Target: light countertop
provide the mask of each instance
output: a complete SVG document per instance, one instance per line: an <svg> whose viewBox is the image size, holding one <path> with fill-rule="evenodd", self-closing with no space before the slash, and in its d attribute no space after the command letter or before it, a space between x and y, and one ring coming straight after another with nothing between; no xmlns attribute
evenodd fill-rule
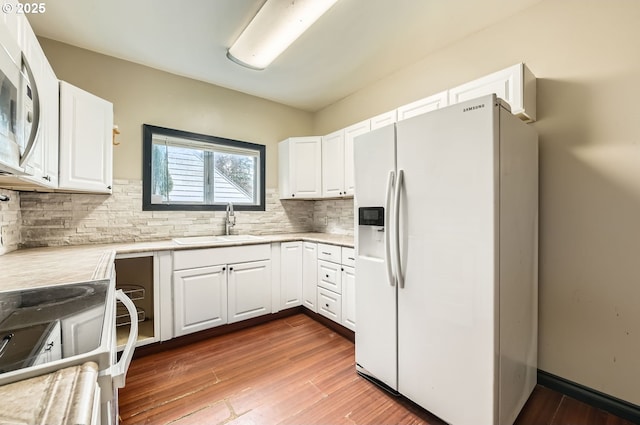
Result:
<svg viewBox="0 0 640 425"><path fill-rule="evenodd" d="M76 424L89 424L91 420L94 393L97 385L98 367L96 363L88 362L82 365L61 369L56 372L2 386L0 386L0 399L2 403L0 410L0 423L13 424Z"/></svg>
<svg viewBox="0 0 640 425"><path fill-rule="evenodd" d="M321 233L292 233L288 234L261 235L259 240L229 242L193 245L180 245L171 240L131 243L126 244L86 245L22 249L0 256L0 292L28 288L107 279L111 277L113 263L116 255L164 251L197 249L295 241L299 240L351 247L355 246L353 236Z"/></svg>

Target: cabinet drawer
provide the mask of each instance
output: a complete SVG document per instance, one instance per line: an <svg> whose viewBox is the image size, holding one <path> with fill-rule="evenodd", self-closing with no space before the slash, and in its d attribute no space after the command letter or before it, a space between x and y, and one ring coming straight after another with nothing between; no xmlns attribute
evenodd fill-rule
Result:
<svg viewBox="0 0 640 425"><path fill-rule="evenodd" d="M321 242L318 246L318 259L320 260L331 261L336 263L340 263L341 259L341 247L335 245L321 244Z"/></svg>
<svg viewBox="0 0 640 425"><path fill-rule="evenodd" d="M342 309L342 302L341 295L337 294L332 291L319 287L318 290L318 313L340 324L342 320L341 307Z"/></svg>
<svg viewBox="0 0 640 425"><path fill-rule="evenodd" d="M351 267L355 267L355 252L354 248L342 247L342 256L341 261L342 265Z"/></svg>
<svg viewBox="0 0 640 425"><path fill-rule="evenodd" d="M318 260L318 286L322 287L335 292L341 295L341 267L339 264Z"/></svg>
<svg viewBox="0 0 640 425"><path fill-rule="evenodd" d="M189 269L216 265L266 260L271 258L271 244L259 244L257 245L250 245L230 247L208 248L203 249L177 250L173 252L173 270Z"/></svg>

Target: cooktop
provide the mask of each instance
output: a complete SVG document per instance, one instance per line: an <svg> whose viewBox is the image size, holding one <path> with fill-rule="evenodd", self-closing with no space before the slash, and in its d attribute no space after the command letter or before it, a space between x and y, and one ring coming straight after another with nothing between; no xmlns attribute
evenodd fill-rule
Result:
<svg viewBox="0 0 640 425"><path fill-rule="evenodd" d="M109 284L107 280L86 283L70 284L4 292L0 292L0 374L42 363L49 362L91 351L100 345L102 328L105 312L105 305Z"/></svg>

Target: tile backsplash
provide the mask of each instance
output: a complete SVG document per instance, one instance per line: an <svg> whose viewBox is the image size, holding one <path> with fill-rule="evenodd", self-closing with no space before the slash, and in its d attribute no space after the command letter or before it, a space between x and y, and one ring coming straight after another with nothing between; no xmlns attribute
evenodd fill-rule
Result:
<svg viewBox="0 0 640 425"><path fill-rule="evenodd" d="M17 211L17 237L21 247L50 246L158 240L182 236L194 236L224 233L224 211L142 211L142 182L138 180L114 180L113 195L25 192L20 194L20 207ZM344 234L353 234L353 199L312 201L279 200L277 189L266 189L266 212L236 212L237 223L232 233L251 234L284 233L317 231Z"/></svg>
<svg viewBox="0 0 640 425"><path fill-rule="evenodd" d="M0 194L9 198L9 201L0 201L0 255L17 249L20 243L21 227L20 193L10 190L0 189Z"/></svg>

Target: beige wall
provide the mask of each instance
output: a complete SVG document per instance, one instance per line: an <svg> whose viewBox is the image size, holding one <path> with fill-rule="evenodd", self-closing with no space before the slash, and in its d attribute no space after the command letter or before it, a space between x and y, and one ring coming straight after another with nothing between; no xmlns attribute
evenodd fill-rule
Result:
<svg viewBox="0 0 640 425"><path fill-rule="evenodd" d="M277 143L292 135L309 135L312 129L313 118L311 114L273 102L220 87L171 74L47 39L39 39L57 77L114 103L114 123L118 125L121 132L117 139L122 144L114 148L114 177L122 179L142 179L142 124L150 124L182 130L263 144L267 146L266 183L268 188L277 188Z"/></svg>
<svg viewBox="0 0 640 425"><path fill-rule="evenodd" d="M640 213L640 27L640 3L636 0L547 0L511 18L439 51L410 67L346 98L316 114L315 133L323 134L519 62L525 62L538 78L538 120L534 125L540 136L540 290L539 368L636 404L640 404Z"/></svg>

